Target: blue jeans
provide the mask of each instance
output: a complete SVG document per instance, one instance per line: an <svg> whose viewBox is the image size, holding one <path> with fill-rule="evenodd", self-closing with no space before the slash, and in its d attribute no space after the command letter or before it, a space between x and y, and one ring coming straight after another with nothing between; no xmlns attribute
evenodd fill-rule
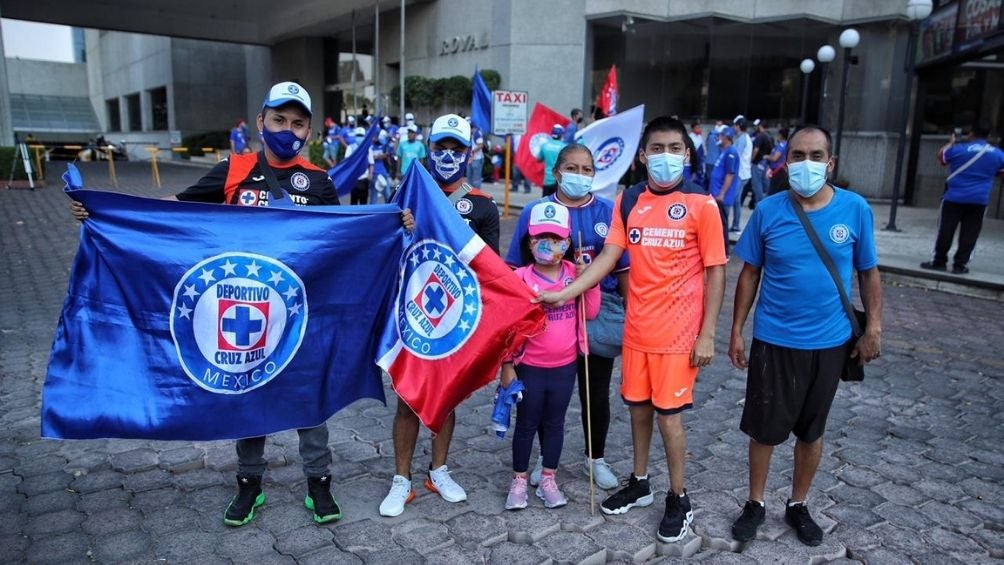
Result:
<svg viewBox="0 0 1004 565"><path fill-rule="evenodd" d="M752 181L753 200L754 204L759 203L764 197L768 185L768 181L766 177L766 168L762 168L758 165L754 165L751 172L752 174L751 183Z"/></svg>
<svg viewBox="0 0 1004 565"><path fill-rule="evenodd" d="M478 188L482 187L483 171L483 166L484 160L483 155L480 158L473 159L469 162L467 174L468 183L472 186Z"/></svg>
<svg viewBox="0 0 1004 565"><path fill-rule="evenodd" d="M735 187L734 200L731 206L731 230L739 231L740 227L740 218L742 206L742 193L746 186L750 181L748 179L744 181L740 180L739 186Z"/></svg>
<svg viewBox="0 0 1004 565"><path fill-rule="evenodd" d="M383 195L384 202L388 202L390 198L390 190L391 188L389 179L386 175L378 174L374 174L374 177L370 184L370 191L369 204L379 204L379 196ZM383 187L378 187L378 182L379 180Z"/></svg>

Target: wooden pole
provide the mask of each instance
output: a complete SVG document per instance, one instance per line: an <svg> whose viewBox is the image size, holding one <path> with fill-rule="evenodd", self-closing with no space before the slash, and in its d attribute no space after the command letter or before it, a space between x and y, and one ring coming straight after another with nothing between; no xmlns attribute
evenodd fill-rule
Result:
<svg viewBox="0 0 1004 565"><path fill-rule="evenodd" d="M590 510L591 516L595 516L595 485L593 469L593 452L592 447L591 412L589 366L588 337L586 322L586 309L584 295L577 299L579 321L586 347L583 352L585 373L584 377L586 402L583 408L586 412L586 428L589 476L590 496ZM578 254L576 261L581 260L583 246L581 231L577 231Z"/></svg>

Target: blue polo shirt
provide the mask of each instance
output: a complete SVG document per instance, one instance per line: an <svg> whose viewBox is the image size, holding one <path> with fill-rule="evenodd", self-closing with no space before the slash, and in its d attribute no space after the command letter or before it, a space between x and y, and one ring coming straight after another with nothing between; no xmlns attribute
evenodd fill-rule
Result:
<svg viewBox="0 0 1004 565"><path fill-rule="evenodd" d="M734 177L723 204L727 206L731 205L734 201L741 189L741 185L738 174L740 162L740 157L737 150L733 145L721 150L712 172L711 179L710 192L711 196L716 198L721 191L725 181L726 175L732 173Z"/></svg>
<svg viewBox="0 0 1004 565"><path fill-rule="evenodd" d="M572 246L577 249L580 232L582 239L582 247L581 252L587 265L601 252L612 220L615 205L609 200L593 195L592 200L581 206L569 207ZM521 213L505 258L506 263L514 268L524 266L521 259L520 249L523 236L527 234L530 214L534 205L541 202L561 203L554 194L527 204ZM617 292L617 278L612 274L605 277L601 282L601 289L610 292ZM630 265L628 253L624 252L618 260L613 273L628 271Z"/></svg>
<svg viewBox="0 0 1004 565"><path fill-rule="evenodd" d="M837 289L800 222L787 191L766 198L759 202L734 249L734 253L748 264L763 269L754 321L753 336L765 342L794 349L815 350L839 346L851 339L852 329ZM806 212L808 218L833 261L847 292L851 292L852 273L877 267L878 261L875 244L872 211L861 195L835 187L833 199L822 209Z"/></svg>
<svg viewBox="0 0 1004 565"><path fill-rule="evenodd" d="M1004 172L1004 151L991 145L989 149L975 162L948 182L943 198L946 201L964 204L987 205L995 176ZM950 174L967 163L989 144L986 140L980 139L953 145L942 154L942 163L948 165Z"/></svg>

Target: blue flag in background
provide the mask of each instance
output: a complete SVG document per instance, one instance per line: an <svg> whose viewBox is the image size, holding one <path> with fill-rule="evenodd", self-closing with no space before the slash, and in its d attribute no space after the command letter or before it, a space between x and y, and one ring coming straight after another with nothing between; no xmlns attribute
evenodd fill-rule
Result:
<svg viewBox="0 0 1004 565"><path fill-rule="evenodd" d="M398 206L314 207L290 210L165 201L77 189L72 196L86 205L91 217L82 224L80 246L72 268L69 288L56 332L43 392L42 436L54 438L129 438L203 440L254 437L282 430L319 425L338 410L363 397L384 400L381 376L373 358L399 266L403 234Z"/></svg>
<svg viewBox="0 0 1004 565"><path fill-rule="evenodd" d="M485 133L491 133L491 94L476 65L476 68L473 79L473 93L471 107L471 120L473 124L479 128Z"/></svg>
<svg viewBox="0 0 1004 565"><path fill-rule="evenodd" d="M365 173L368 166L368 149L372 147L373 141L380 130L380 120L376 119L369 128L364 139L359 146L351 155L340 162L333 168L328 170L328 175L335 187L339 198L348 195L355 186L358 179Z"/></svg>

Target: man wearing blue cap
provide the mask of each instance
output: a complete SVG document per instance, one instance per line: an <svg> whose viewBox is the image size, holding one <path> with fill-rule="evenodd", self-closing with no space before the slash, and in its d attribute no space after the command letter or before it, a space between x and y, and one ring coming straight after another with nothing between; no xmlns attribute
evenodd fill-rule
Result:
<svg viewBox="0 0 1004 565"><path fill-rule="evenodd" d="M544 175L542 191L543 197L547 197L557 192L558 185L554 177L552 172L557 162L559 153L567 144L563 139L565 132L565 128L559 124L554 124L551 131L551 138L541 145L538 153L535 157L544 163Z"/></svg>
<svg viewBox="0 0 1004 565"><path fill-rule="evenodd" d="M310 137L311 98L303 87L293 82L281 82L270 88L256 121L264 148L259 154L237 154L219 163L196 183L175 196L176 200L265 207L272 204L270 186L274 179L278 189L296 205L338 205L339 201L334 186L324 171L298 155ZM331 475L329 468L332 458L328 445L328 430L325 422L314 427L299 429L299 449L308 486L305 506L313 512L313 520L319 524L341 519L342 512L330 492ZM261 480L267 464L264 455L266 437L240 439L235 444L238 460L238 492L225 509L224 523L230 526L243 526L254 518L256 508L266 502ZM85 208L75 200L70 206L71 215L82 221L89 217ZM409 230L415 226L410 210L403 210L401 223Z"/></svg>
<svg viewBox="0 0 1004 565"><path fill-rule="evenodd" d="M733 144L736 133L732 127L724 126L718 133L718 137L720 152L711 175L710 186L710 193L717 201L722 214L724 225L727 225L728 209L737 197L738 189L737 183L740 164L740 156ZM725 249L728 250L728 231L725 229Z"/></svg>

